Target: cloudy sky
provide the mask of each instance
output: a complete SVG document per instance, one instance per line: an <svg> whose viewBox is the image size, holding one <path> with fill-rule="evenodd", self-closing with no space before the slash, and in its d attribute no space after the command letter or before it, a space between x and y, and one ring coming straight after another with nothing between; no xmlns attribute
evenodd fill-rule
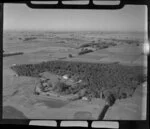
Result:
<svg viewBox="0 0 150 129"><path fill-rule="evenodd" d="M102 31L144 31L146 24L145 19L146 21L146 13L147 8L143 5L136 6L134 5L130 5L126 6L122 9L118 10L63 10L58 10L60 9L55 10L43 9L45 10L36 9L32 9L26 6L27 5L17 4L5 4L4 9L4 30L35 30L66 31L87 31L91 30Z"/></svg>

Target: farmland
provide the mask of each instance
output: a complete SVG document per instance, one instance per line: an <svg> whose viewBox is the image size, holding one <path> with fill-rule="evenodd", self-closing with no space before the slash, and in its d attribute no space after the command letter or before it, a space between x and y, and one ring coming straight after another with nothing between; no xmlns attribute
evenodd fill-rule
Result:
<svg viewBox="0 0 150 129"><path fill-rule="evenodd" d="M128 34L92 32L15 32L6 32L4 35L4 53L17 53L22 52L23 54L5 57L3 57L3 105L6 106L12 107L24 113L26 117L30 118L57 119L70 119L79 118L78 114L81 112L91 114L92 117L87 119L97 119L100 112L110 94L114 95L116 101L112 107L115 111L115 115L111 109L110 109L105 119L113 119L114 114L118 119L126 119L125 114L131 113L127 119L141 119L141 111L142 99L146 93L142 91L143 89L142 85L146 80L146 76L143 71L146 71L146 66L144 66L144 55L142 46L144 41L142 38L141 34ZM47 72L61 77L65 75L68 75L72 77L76 77L84 82L76 85L76 88L71 87L62 83L58 83L54 90L63 95L75 94L81 91L85 91L84 98L69 102L42 96L34 95L34 89L37 84L39 84L39 75L44 72ZM116 110L116 107L123 112L126 111L121 117ZM131 110L126 110L124 105L129 105ZM138 118L134 111L132 112L133 109L138 112ZM130 104L130 100L134 105ZM11 110L11 108L3 108L7 109ZM136 104L137 109L134 109ZM4 116L9 118L9 116L5 115Z"/></svg>

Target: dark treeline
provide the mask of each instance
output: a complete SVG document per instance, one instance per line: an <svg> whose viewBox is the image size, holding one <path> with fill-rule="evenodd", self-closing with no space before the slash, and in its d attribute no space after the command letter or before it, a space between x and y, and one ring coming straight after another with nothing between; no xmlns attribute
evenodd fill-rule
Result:
<svg viewBox="0 0 150 129"><path fill-rule="evenodd" d="M107 97L105 96L109 96L109 94L114 94L116 98L125 98L132 95L137 86L141 84L144 80L145 78L143 72L143 67L141 66L125 66L120 64L114 63L109 64L89 63L79 62L59 61L47 61L49 62L44 62L37 64L26 64L14 66L10 67L20 76L27 76L38 77L40 72L41 73L47 71L60 75L69 74L72 76L74 75L78 75L85 83L86 81L86 86L84 85L84 89L86 87L87 90L86 94L90 97L94 97L98 98L101 97L101 92L103 93L102 96Z"/></svg>
<svg viewBox="0 0 150 129"><path fill-rule="evenodd" d="M118 44L111 42L112 43L102 42L100 43L90 43L84 44L79 47L80 48L93 47L94 48L101 49L108 48L108 47L117 45Z"/></svg>
<svg viewBox="0 0 150 129"><path fill-rule="evenodd" d="M141 43L141 41L137 40L122 39L110 39L112 40L108 39L103 40L105 41L98 40L100 41L89 43L83 44L80 46L78 47L80 48L93 47L93 48L102 49L107 48L111 46L115 46L119 43L124 44L122 43L129 44L137 44L137 45Z"/></svg>
<svg viewBox="0 0 150 129"><path fill-rule="evenodd" d="M13 56L18 55L23 55L25 53L21 52L17 52L13 53L8 53L4 54L3 52L3 57Z"/></svg>
<svg viewBox="0 0 150 129"><path fill-rule="evenodd" d="M86 50L81 50L78 54L78 55L82 55L88 53L93 52L93 50L84 49Z"/></svg>

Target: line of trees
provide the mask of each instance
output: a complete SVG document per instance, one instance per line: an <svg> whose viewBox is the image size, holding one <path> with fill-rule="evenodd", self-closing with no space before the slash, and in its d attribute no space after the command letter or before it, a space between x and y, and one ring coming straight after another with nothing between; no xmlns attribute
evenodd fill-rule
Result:
<svg viewBox="0 0 150 129"><path fill-rule="evenodd" d="M114 42L101 41L100 43L90 43L84 44L79 47L80 48L92 47L95 48L100 49L109 48L107 47L118 45Z"/></svg>
<svg viewBox="0 0 150 129"><path fill-rule="evenodd" d="M85 49L83 50L81 50L78 54L78 55L82 55L88 53L93 52L93 50Z"/></svg>
<svg viewBox="0 0 150 129"><path fill-rule="evenodd" d="M4 54L3 52L3 57L13 56L18 55L23 55L25 53L21 52L17 52L13 53L8 53Z"/></svg>

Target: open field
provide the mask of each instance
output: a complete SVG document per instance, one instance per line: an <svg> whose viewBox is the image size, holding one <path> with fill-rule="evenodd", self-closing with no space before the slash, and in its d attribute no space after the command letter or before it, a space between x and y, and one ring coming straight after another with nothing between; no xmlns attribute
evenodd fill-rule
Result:
<svg viewBox="0 0 150 129"><path fill-rule="evenodd" d="M50 66L47 66L39 68L40 72L32 67L26 69L24 74L21 73L20 76L16 76L15 70L10 69L14 63L17 66L24 66L27 64L38 64L42 62L46 64L47 61L58 61L60 65L63 62L69 62L73 64L77 62L85 63L89 62L94 65L96 63L100 65L96 68L91 65L91 71L95 70L95 74L98 75L100 71L103 73L107 71L107 69L112 69L112 73L108 71L108 76L104 76L104 85L107 82L111 83L109 78L114 77L115 77L115 71L118 69L112 66L118 66L122 70L119 74L121 78L125 78L121 75L127 74L127 78L129 73L129 72L123 70L125 66L125 70L131 67L130 73L136 81L136 75L143 75L147 68L145 64L145 56L143 50L144 38L143 34L139 33L123 33L89 32L20 32L4 32L4 41L3 45L4 53L12 53L23 52L23 55L17 55L13 56L3 57L3 100L4 112L8 115L2 115L6 118L10 118L11 112L15 109L23 113L24 114L17 115L19 119L26 117L30 119L91 119L97 119L105 104L105 99L99 98L100 97L94 98L90 101L80 99L75 101L65 101L52 98L39 96L33 94L34 89L38 81L38 74L41 72L49 71L53 72ZM144 90L146 89L142 85L143 82L141 82L134 86L135 87L133 94L124 99L117 99L115 103L106 113L104 119L119 119L123 120L130 119L134 120L135 119L145 119L144 112L145 112L142 106L145 99L146 92ZM97 76L92 75L93 81L89 82L88 87L96 86L96 81L93 80L98 79L98 83L102 78L102 76L98 78L98 76ZM92 50L91 52L85 53L81 55L79 53L85 49ZM111 66L105 70L99 66L108 64L107 65ZM34 71L34 76L29 75L25 73L30 69L33 73ZM89 79L84 76L89 74L87 73L81 73L83 79ZM63 75L67 73L67 70L57 72ZM115 78L112 80L117 84L118 83ZM71 72L73 73L77 72L72 69ZM126 83L127 87L131 87L128 84ZM95 93L99 96L101 93ZM20 69L24 70L25 66ZM88 68L88 69L90 74L90 68ZM14 109L10 110L12 106ZM57 67L55 71L58 71ZM83 115L77 115L83 113ZM85 71L89 72L87 71L85 67ZM7 114L8 111L10 114ZM122 81L119 83L123 83Z"/></svg>

